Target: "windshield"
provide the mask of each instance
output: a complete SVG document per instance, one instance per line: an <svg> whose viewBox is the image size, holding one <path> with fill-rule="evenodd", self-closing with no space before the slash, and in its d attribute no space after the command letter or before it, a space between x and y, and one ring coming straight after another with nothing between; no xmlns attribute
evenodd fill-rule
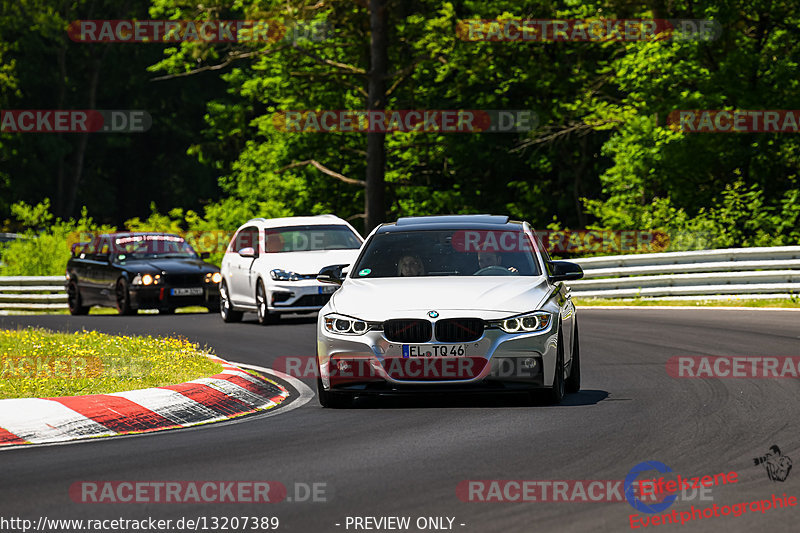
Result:
<svg viewBox="0 0 800 533"><path fill-rule="evenodd" d="M310 251L348 249L358 249L362 245L360 238L346 225L311 225L309 226L296 226L281 228L271 228L265 230L266 253L272 253Z"/></svg>
<svg viewBox="0 0 800 533"><path fill-rule="evenodd" d="M163 257L190 258L197 258L196 252L183 238L173 235L131 235L116 238L114 242L114 251L118 259L141 259Z"/></svg>
<svg viewBox="0 0 800 533"><path fill-rule="evenodd" d="M380 233L373 236L351 274L355 278L374 278L416 276L535 276L540 275L531 240L522 231L450 230L409 231Z"/></svg>

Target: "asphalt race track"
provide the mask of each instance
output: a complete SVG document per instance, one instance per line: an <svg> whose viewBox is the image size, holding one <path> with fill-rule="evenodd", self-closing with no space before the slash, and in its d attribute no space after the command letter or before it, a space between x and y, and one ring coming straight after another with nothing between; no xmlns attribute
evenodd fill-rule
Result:
<svg viewBox="0 0 800 533"><path fill-rule="evenodd" d="M674 310L619 310L579 309L583 390L556 407L526 406L515 398L379 399L345 410L322 410L315 398L301 407L269 417L158 434L2 451L0 455L0 515L30 518L144 518L171 519L222 516L278 516L281 531L318 533L346 531L347 516L410 516L412 525L418 517L454 517L453 530L467 532L630 531L629 516L636 511L626 502L528 502L524 503L462 502L455 489L463 480L622 480L635 465L646 460L661 461L686 478L736 471L739 482L713 489L713 501L678 501L675 510L769 499L774 494L800 496L800 465L782 482L769 481L764 467L752 462L775 444L796 462L800 460L800 382L796 379L673 379L666 374L665 362L675 355L763 355L800 356L800 313L790 311ZM34 325L61 330L97 329L108 333L180 335L213 347L219 356L232 361L268 367L280 356L313 356L315 318L285 319L280 325L261 327L252 320L239 324L223 324L217 315L185 315L0 317L0 328ZM285 484L291 497L296 484L325 483L326 501L265 504L86 504L73 502L68 493L71 483L84 480L169 481L192 480L273 480ZM800 506L647 528L659 531L797 531Z"/></svg>

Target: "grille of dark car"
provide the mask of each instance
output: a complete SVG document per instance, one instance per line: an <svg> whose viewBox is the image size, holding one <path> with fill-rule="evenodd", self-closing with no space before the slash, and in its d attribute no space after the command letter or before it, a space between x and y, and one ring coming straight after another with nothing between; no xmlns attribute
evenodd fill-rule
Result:
<svg viewBox="0 0 800 533"><path fill-rule="evenodd" d="M202 286L204 281L204 274L166 274L164 277L165 283L171 286L194 286L192 287Z"/></svg>
<svg viewBox="0 0 800 533"><path fill-rule="evenodd" d="M420 319L397 319L393 320L386 320L383 325L385 338L391 342L412 343L422 343L430 341L432 336L432 326L429 321Z"/></svg>
<svg viewBox="0 0 800 533"><path fill-rule="evenodd" d="M310 295L305 295L301 297L295 302L286 307L314 307L316 306L321 307L325 305L331 298L331 294L314 294Z"/></svg>
<svg viewBox="0 0 800 533"><path fill-rule="evenodd" d="M483 335L484 329L484 320L476 318L456 318L452 319L444 319L436 322L435 329L436 339L441 342L470 342L478 339Z"/></svg>

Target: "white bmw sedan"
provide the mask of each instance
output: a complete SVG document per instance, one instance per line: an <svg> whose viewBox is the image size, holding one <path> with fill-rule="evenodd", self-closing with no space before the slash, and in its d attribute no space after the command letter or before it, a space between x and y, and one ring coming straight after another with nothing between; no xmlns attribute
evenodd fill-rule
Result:
<svg viewBox="0 0 800 533"><path fill-rule="evenodd" d="M324 407L348 406L356 395L469 391L542 393L553 403L559 403L566 393L580 390L579 336L575 309L564 281L582 278L583 273L578 265L562 261L551 261L527 223L511 221L506 216L464 215L405 218L374 229L346 276L343 272L347 264L332 265L319 272L318 281L342 285L319 313L317 333L318 397Z"/></svg>
<svg viewBox="0 0 800 533"><path fill-rule="evenodd" d="M293 217L269 219L258 218L248 221L237 230L226 251L221 265L220 302L220 314L224 322L236 322L241 320L244 312L255 312L259 323L264 324L274 323L284 313L304 313L318 311L328 300L337 287L317 281L317 274L321 268L332 263L348 263L354 261L363 240L353 227L344 220L333 215L320 215L309 217Z"/></svg>

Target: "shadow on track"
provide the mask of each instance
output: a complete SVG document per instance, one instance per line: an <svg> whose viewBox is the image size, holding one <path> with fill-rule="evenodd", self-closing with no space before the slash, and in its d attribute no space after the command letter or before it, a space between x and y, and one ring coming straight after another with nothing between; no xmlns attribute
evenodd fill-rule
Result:
<svg viewBox="0 0 800 533"><path fill-rule="evenodd" d="M414 396L389 395L357 398L350 409L400 409L441 408L507 408L512 407L523 408L537 407L535 408L573 407L595 405L608 397L610 393L600 390L582 390L577 393L567 395L559 405L550 405L542 398L537 398L532 401L527 395L510 393L498 394L482 394L464 393L442 394L428 393L424 395Z"/></svg>

